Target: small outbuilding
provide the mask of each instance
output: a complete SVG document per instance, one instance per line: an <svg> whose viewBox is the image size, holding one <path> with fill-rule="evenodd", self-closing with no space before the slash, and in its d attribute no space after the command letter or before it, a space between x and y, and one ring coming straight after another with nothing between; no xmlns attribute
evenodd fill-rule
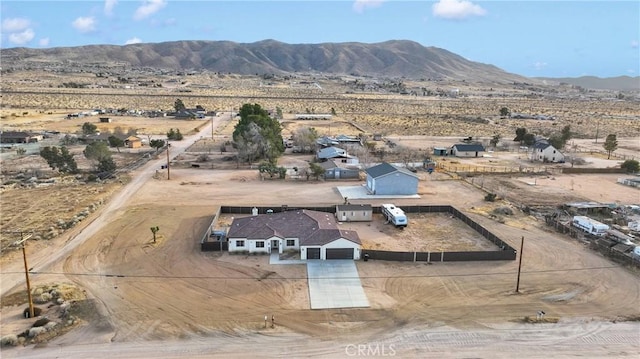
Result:
<svg viewBox="0 0 640 359"><path fill-rule="evenodd" d="M336 217L338 221L345 222L351 222L372 221L372 216L373 212L371 204L343 204L341 205L336 205Z"/></svg>
<svg viewBox="0 0 640 359"><path fill-rule="evenodd" d="M482 157L482 152L486 151L482 144L477 143L475 144L456 144L451 147L450 155L457 157Z"/></svg>
<svg viewBox="0 0 640 359"><path fill-rule="evenodd" d="M124 142L126 147L131 148L138 148L142 147L142 141L139 137L135 136L131 136L127 138L126 138Z"/></svg>
<svg viewBox="0 0 640 359"><path fill-rule="evenodd" d="M384 161L383 163L366 169L367 178L366 181L366 187L368 192L375 195L416 195L417 191L419 179L417 175L405 168L395 166Z"/></svg>

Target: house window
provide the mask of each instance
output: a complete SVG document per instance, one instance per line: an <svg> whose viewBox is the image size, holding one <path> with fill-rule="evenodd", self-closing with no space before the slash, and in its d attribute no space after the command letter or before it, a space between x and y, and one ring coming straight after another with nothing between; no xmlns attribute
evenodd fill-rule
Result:
<svg viewBox="0 0 640 359"><path fill-rule="evenodd" d="M244 247L245 243L245 241L243 240L237 240L236 243L236 247Z"/></svg>
<svg viewBox="0 0 640 359"><path fill-rule="evenodd" d="M289 239L286 241L286 245L290 247L295 246L295 240L293 239Z"/></svg>
<svg viewBox="0 0 640 359"><path fill-rule="evenodd" d="M256 248L264 248L265 246L265 245L264 241L257 241L256 244Z"/></svg>
<svg viewBox="0 0 640 359"><path fill-rule="evenodd" d="M351 217L354 217L355 216L355 212L351 212Z"/></svg>

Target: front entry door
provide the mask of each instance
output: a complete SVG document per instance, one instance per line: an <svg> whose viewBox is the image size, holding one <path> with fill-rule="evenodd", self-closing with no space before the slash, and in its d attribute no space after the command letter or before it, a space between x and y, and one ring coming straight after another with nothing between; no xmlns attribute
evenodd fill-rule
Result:
<svg viewBox="0 0 640 359"><path fill-rule="evenodd" d="M279 247L279 241L277 240L272 240L271 243L271 249L278 249Z"/></svg>

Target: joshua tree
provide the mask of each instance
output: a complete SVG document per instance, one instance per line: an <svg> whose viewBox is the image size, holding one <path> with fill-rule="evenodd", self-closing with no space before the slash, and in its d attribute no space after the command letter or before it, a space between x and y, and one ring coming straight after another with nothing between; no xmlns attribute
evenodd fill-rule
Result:
<svg viewBox="0 0 640 359"><path fill-rule="evenodd" d="M153 235L153 243L156 243L156 233L159 231L159 227L157 226L152 226L150 229Z"/></svg>

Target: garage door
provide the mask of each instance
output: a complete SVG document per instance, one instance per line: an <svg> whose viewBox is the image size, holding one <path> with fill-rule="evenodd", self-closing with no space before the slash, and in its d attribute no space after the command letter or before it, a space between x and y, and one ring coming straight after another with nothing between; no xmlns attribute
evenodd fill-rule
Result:
<svg viewBox="0 0 640 359"><path fill-rule="evenodd" d="M352 248L329 248L327 249L326 250L326 259L353 259L354 257L354 249Z"/></svg>
<svg viewBox="0 0 640 359"><path fill-rule="evenodd" d="M306 251L307 255L307 259L320 259L320 248L307 248Z"/></svg>

